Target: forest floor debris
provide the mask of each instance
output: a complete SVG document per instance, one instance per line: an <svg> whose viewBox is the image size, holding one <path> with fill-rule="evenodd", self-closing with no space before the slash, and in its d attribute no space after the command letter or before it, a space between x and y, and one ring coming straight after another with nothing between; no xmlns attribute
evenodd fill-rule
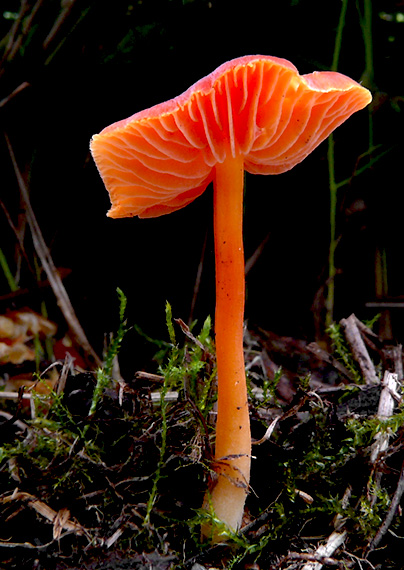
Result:
<svg viewBox="0 0 404 570"><path fill-rule="evenodd" d="M103 372L76 370L72 357L51 366L57 377L50 390L36 390L42 383L40 372L33 372L34 382L13 392L14 398L3 398L0 416L2 440L0 463L0 557L3 568L71 569L76 567L177 569L207 568L319 570L324 567L399 569L397 554L402 538L400 502L404 489L403 465L402 348L385 346L373 332L353 315L332 329L333 350L263 331L246 331L245 344L253 438L253 473L243 528L239 535L215 546L200 543L199 529L203 518L200 508L208 479L214 419L214 350L208 318L198 335L166 312L171 342L177 333L181 341L163 343L153 371L140 371L131 378L121 378L116 362L125 330L124 307L121 311L121 327L107 350ZM24 364L3 364L3 387L10 386L11 370Z"/></svg>

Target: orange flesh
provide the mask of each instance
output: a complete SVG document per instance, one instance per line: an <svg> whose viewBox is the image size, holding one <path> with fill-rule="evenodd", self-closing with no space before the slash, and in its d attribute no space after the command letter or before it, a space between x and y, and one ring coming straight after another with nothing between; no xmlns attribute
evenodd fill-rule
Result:
<svg viewBox="0 0 404 570"><path fill-rule="evenodd" d="M215 324L218 388L218 404L216 430L215 459L216 483L205 501L214 512L217 518L234 530L240 527L246 497L248 490L250 474L251 442L243 345L244 298L245 284L242 230L244 169L242 156L238 155L234 158L229 154L224 163L216 165L214 183L214 219L216 282L216 301ZM208 534L211 529L204 528L202 534Z"/></svg>
<svg viewBox="0 0 404 570"><path fill-rule="evenodd" d="M366 106L371 100L370 93L354 81L338 73L322 72L300 76L294 66L287 61L267 56L247 56L227 63L197 83L179 97L136 114L105 129L91 140L91 151L111 197L112 207L108 215L115 218L131 216L150 217L161 215L182 208L200 195L211 181L216 164L223 163L230 149L232 157L239 153L244 156L244 169L251 173L276 174L287 171L300 162L338 126L356 111Z"/></svg>

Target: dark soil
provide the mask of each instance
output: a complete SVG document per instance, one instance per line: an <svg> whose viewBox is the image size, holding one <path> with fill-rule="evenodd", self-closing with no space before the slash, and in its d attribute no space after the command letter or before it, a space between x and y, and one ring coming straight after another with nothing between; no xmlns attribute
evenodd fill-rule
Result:
<svg viewBox="0 0 404 570"><path fill-rule="evenodd" d="M200 509L207 483L214 432L210 413L215 391L201 408L201 395L215 364L209 340L203 353L189 338L183 348L170 349L161 360L161 374L139 373L127 381L121 377L110 381L94 413L89 415L97 375L78 371L71 362L60 367L53 394L37 396L34 417L21 399L3 412L0 514L0 554L3 568L71 569L76 568L192 569L215 568L300 568L314 560L334 566L360 567L359 563L379 568L400 568L398 553L402 528L399 505L403 491L402 405L395 401L392 416L387 419L391 435L387 447L372 459L375 436L381 430L380 407L383 384L358 384L362 360L371 358L381 371L386 365L402 367L402 353L383 345L371 331L358 324L357 337L370 342L372 348L361 353L341 353L332 355L315 345L261 331L247 333L245 350L250 390L250 404L253 438L261 443L254 446L250 495L247 501L244 525L239 536L217 545L201 544L199 535ZM323 560L316 549L334 533L344 533L344 541ZM261 439L273 419L279 419L268 439ZM197 354L202 359L197 376L192 369ZM347 343L340 330L338 341Z"/></svg>

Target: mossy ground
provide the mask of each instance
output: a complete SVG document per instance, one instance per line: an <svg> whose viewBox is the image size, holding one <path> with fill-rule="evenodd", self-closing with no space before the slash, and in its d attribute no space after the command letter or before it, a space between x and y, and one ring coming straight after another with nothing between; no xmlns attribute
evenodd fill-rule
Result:
<svg viewBox="0 0 404 570"><path fill-rule="evenodd" d="M399 403L393 416L384 425L376 416L380 388L343 382L331 365L315 359L303 342L256 333L247 335L246 350L253 438L260 441L269 424L278 417L272 436L253 447L252 480L242 532L215 546L200 543L201 505L209 475L214 429L212 420L215 396L214 351L208 318L199 334L173 318L167 304L168 341L158 342L160 348L152 373L138 373L133 379L121 378L116 367L120 344L127 326L124 316L125 299L121 293L121 324L107 351L104 368L93 373L77 371L71 363L58 371L66 378L62 391L57 385L51 394L33 396L34 416L21 400L6 411L1 428L0 498L1 568L153 568L157 569L236 568L300 568L335 529L347 532L343 545L328 562L341 567L401 568L397 554L403 532L399 509L392 519L378 550L369 552L369 545L381 527L398 486L402 460L403 412ZM370 451L376 432L388 429L392 436L391 444L375 465L370 463ZM284 364L271 379L267 361L278 358ZM351 357L352 371L357 366Z"/></svg>

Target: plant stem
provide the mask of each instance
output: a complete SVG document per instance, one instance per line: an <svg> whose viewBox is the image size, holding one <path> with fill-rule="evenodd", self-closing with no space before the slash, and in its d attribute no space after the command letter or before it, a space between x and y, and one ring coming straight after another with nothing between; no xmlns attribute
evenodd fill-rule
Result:
<svg viewBox="0 0 404 570"><path fill-rule="evenodd" d="M362 80L370 89L374 83L373 46L372 23L372 0L364 0L364 14L362 19L361 17L361 26L365 52L365 69L362 75ZM368 131L369 141L369 148L372 148L374 144L373 139L373 126L372 113L369 109L368 115L369 119Z"/></svg>
<svg viewBox="0 0 404 570"><path fill-rule="evenodd" d="M328 277L327 296L325 304L326 308L325 324L327 329L330 327L333 322L335 295L335 277L336 273L335 260L335 252L337 244L336 233L337 196L337 187L335 177L335 166L334 143L334 138L332 133L328 139L328 149L327 153L329 177L330 207L330 240L329 247L328 270Z"/></svg>
<svg viewBox="0 0 404 570"><path fill-rule="evenodd" d="M362 32L364 44L365 52L365 70L364 74L366 77L367 84L371 86L373 82L374 76L373 53L372 23L372 0L364 0L364 16L361 22Z"/></svg>
<svg viewBox="0 0 404 570"><path fill-rule="evenodd" d="M370 88L374 87L373 41L372 26L372 4L371 0L364 0L364 10L361 22L362 33L365 51L365 69L362 78L363 82ZM382 298L388 295L388 278L387 257L385 248L383 243L377 243L375 253L375 290L376 298ZM384 339L391 339L393 334L391 327L391 315L389 310L384 310L381 315L379 330ZM374 148L373 123L373 118L372 109L368 110L368 127L369 149ZM372 157L369 151L369 164L372 164Z"/></svg>
<svg viewBox="0 0 404 570"><path fill-rule="evenodd" d="M334 46L334 50L331 71L337 71L338 67L339 59L342 46L342 36L345 23L347 8L348 4L348 0L342 0L341 10L338 24Z"/></svg>
<svg viewBox="0 0 404 570"><path fill-rule="evenodd" d="M230 151L225 163L216 165L216 174L214 182L214 222L216 278L216 300L215 327L218 385L218 401L215 454L215 469L218 479L209 496L209 503L217 518L224 522L229 528L235 530L240 527L249 482L251 450L251 440L243 347L244 306L245 294L244 256L242 232L244 171L242 156L232 157Z"/></svg>
<svg viewBox="0 0 404 570"><path fill-rule="evenodd" d="M329 175L330 209L330 239L328 265L328 274L327 295L325 303L326 311L325 320L326 328L329 328L333 321L334 306L335 300L335 277L336 273L335 260L335 252L337 244L336 229L337 199L337 187L335 175L335 164L334 141L333 133L328 138L328 150L327 154ZM343 0L335 39L333 58L331 69L333 71L337 71L342 44L342 37L348 4L348 0Z"/></svg>
<svg viewBox="0 0 404 570"><path fill-rule="evenodd" d="M160 395L161 425L161 439L159 459L155 472L152 486L146 507L146 512L143 523L143 527L147 527L150 523L151 514L157 497L158 484L161 477L161 473L164 463L167 444L167 433L168 429L167 422L167 411L168 403L166 399L166 395L169 387L166 377Z"/></svg>
<svg viewBox="0 0 404 570"><path fill-rule="evenodd" d="M17 291L18 287L13 276L6 259L2 250L0 248L0 266L7 281L10 289L13 292Z"/></svg>

